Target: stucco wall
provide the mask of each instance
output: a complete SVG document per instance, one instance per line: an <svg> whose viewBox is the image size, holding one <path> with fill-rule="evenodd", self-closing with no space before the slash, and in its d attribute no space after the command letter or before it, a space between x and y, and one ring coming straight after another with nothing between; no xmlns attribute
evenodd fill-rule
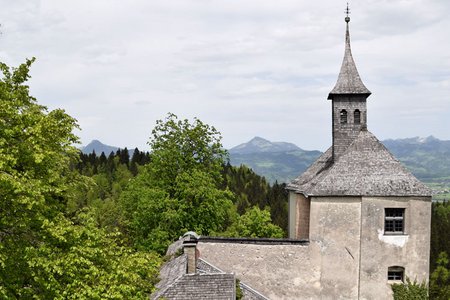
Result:
<svg viewBox="0 0 450 300"><path fill-rule="evenodd" d="M320 292L320 279L319 264L310 260L310 247L299 245L265 245L233 243L221 243L201 242L201 239L197 246L200 252L200 257L224 271L235 273L237 278L246 284L260 292L267 297L271 299L318 299Z"/></svg>
<svg viewBox="0 0 450 300"><path fill-rule="evenodd" d="M322 299L357 299L358 295L359 259L360 221L360 212L361 202L359 197L324 197L318 198L312 197L311 202L310 233L310 244L312 257L312 261L319 264L321 275L320 286Z"/></svg>
<svg viewBox="0 0 450 300"><path fill-rule="evenodd" d="M387 280L388 266L401 266L405 268L405 275L412 279L423 280L428 280L430 235L431 201L430 197L416 198L402 197L388 198L364 197L362 203L362 227L361 254L360 299L380 299L380 295L386 298L392 294L390 284ZM384 235L384 212L385 208L405 208L405 235Z"/></svg>
<svg viewBox="0 0 450 300"><path fill-rule="evenodd" d="M289 197L289 238L296 239L309 239L310 212L310 200L303 195L295 193L290 190Z"/></svg>

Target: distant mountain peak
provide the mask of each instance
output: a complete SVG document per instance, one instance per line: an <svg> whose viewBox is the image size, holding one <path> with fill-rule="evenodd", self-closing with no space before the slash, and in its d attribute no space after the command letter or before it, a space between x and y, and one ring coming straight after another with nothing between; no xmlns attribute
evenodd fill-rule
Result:
<svg viewBox="0 0 450 300"><path fill-rule="evenodd" d="M261 141L265 142L269 142L270 144L270 141L261 137L257 136L256 136L249 141L250 142L256 142L254 141L258 142Z"/></svg>
<svg viewBox="0 0 450 300"><path fill-rule="evenodd" d="M417 142L422 143L426 143L435 141L439 141L440 140L436 138L432 135L431 135L427 137L417 137Z"/></svg>
<svg viewBox="0 0 450 300"><path fill-rule="evenodd" d="M260 153L287 152L292 151L303 150L294 144L285 142L272 142L268 140L261 137L256 136L249 141L236 146L230 149L230 153L248 154L249 153Z"/></svg>
<svg viewBox="0 0 450 300"><path fill-rule="evenodd" d="M95 153L99 155L103 152L107 155L108 155L112 152L116 152L119 148L120 147L112 146L104 144L98 140L94 139L87 145L81 148L81 151L86 154L89 154L95 151Z"/></svg>
<svg viewBox="0 0 450 300"><path fill-rule="evenodd" d="M425 137L415 136L417 137L408 138L388 139L382 142L384 143L385 142L389 144L395 142L405 144L425 144L439 142L446 142L448 141L443 141L437 138L432 135Z"/></svg>

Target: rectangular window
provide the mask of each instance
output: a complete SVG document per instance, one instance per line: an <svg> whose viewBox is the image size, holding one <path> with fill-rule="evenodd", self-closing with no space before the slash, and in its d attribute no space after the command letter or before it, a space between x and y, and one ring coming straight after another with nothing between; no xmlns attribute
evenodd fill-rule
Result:
<svg viewBox="0 0 450 300"><path fill-rule="evenodd" d="M404 217L405 209L403 208L386 208L385 211L385 234L403 234L404 232Z"/></svg>
<svg viewBox="0 0 450 300"><path fill-rule="evenodd" d="M403 281L404 277L404 269L405 268L396 266L394 267L389 267L388 270L388 281Z"/></svg>

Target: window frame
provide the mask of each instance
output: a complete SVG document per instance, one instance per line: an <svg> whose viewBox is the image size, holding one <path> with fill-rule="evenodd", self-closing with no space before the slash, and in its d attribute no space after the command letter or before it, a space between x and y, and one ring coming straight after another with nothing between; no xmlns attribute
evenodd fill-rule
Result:
<svg viewBox="0 0 450 300"><path fill-rule="evenodd" d="M401 266L390 266L389 268L388 266L387 278L388 282L396 283L403 282L404 282L405 278L405 268Z"/></svg>
<svg viewBox="0 0 450 300"><path fill-rule="evenodd" d="M341 110L340 111L340 124L347 124L348 122L348 115L347 110L343 109Z"/></svg>
<svg viewBox="0 0 450 300"><path fill-rule="evenodd" d="M358 109L357 108L354 112L354 124L361 124L361 111Z"/></svg>
<svg viewBox="0 0 450 300"><path fill-rule="evenodd" d="M405 215L406 209L401 207L397 208L393 208L391 207L389 208L385 208L384 213L384 234L387 235L404 235L406 234L406 230Z"/></svg>

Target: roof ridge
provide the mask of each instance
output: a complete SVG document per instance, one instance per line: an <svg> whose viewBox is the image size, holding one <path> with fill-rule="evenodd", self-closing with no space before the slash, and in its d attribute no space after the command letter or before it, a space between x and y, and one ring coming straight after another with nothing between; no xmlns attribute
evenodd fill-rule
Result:
<svg viewBox="0 0 450 300"><path fill-rule="evenodd" d="M330 167L326 169L327 158L330 159L330 154L325 153L304 173L289 184L288 189L310 196L427 196L431 196L431 190L421 182L397 159L389 151L371 132L362 129L359 134L338 159L336 159Z"/></svg>

